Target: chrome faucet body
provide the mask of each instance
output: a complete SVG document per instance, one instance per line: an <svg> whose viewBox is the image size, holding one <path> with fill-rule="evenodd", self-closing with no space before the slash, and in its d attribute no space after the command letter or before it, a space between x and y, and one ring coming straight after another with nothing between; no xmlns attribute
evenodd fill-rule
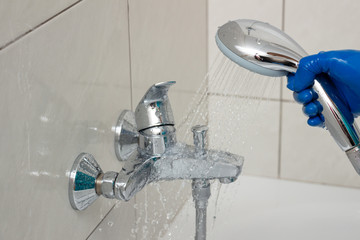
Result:
<svg viewBox="0 0 360 240"><path fill-rule="evenodd" d="M115 128L115 152L118 160L125 162L120 172L109 171L104 173L101 169L92 155L87 153L80 154L75 161L70 175L69 188L69 195L71 206L77 210L84 210L101 195L107 198L114 198L125 201L129 200L147 184L155 181L183 179L206 181L212 179L218 179L223 183L229 183L235 181L241 172L243 163L243 157L222 151L210 150L205 149L206 127L198 126L193 128L195 147L176 142L176 132L174 119L167 93L169 88L176 82L156 83L147 91L134 112L126 110L121 113Z"/></svg>

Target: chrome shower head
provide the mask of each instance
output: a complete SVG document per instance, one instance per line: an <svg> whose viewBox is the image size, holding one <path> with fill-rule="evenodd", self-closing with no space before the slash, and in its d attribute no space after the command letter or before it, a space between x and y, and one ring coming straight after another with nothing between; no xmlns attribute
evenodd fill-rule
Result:
<svg viewBox="0 0 360 240"><path fill-rule="evenodd" d="M307 54L304 49L285 33L270 24L254 20L242 19L234 21L230 21L219 28L216 35L216 42L220 50L230 59L241 66L259 74L276 77L279 76L284 76L288 74L288 72L296 72L299 60Z"/></svg>
<svg viewBox="0 0 360 240"><path fill-rule="evenodd" d="M230 21L219 28L216 35L216 43L223 54L239 65L252 71L263 75L275 77L287 75L290 72L296 72L300 59L308 55L303 48L281 30L267 23L255 20L241 19L234 21ZM319 101L323 108L322 113L325 119L325 126L329 131L335 141L346 154L357 172L360 176L360 130L355 122L346 118L351 114L348 109L337 107L342 105L339 99L337 90L330 82L319 79L314 81L313 90L317 93Z"/></svg>

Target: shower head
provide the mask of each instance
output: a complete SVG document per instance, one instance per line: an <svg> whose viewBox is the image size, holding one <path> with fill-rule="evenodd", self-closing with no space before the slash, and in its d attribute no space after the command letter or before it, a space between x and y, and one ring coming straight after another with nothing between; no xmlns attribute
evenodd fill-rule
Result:
<svg viewBox="0 0 360 240"><path fill-rule="evenodd" d="M251 71L264 75L274 77L284 76L291 72L296 72L299 62L301 58L307 56L307 54L302 47L286 34L277 28L269 24L260 21L244 19L234 21L230 21L219 28L216 35L216 43L223 54L239 65ZM322 114L325 119L325 126L329 131L335 141L346 154L357 172L360 176L360 131L353 119L350 119L345 116L352 116L347 108L338 108L344 104L339 99L338 92L331 82L319 79L314 81L313 89L318 95L318 100L323 108Z"/></svg>
<svg viewBox="0 0 360 240"><path fill-rule="evenodd" d="M296 72L299 60L307 54L304 49L285 33L270 24L254 20L242 19L234 21L230 21L219 28L216 35L216 42L219 48L223 53L227 57L239 65L247 69L260 74L273 77L284 76L288 74L288 72Z"/></svg>

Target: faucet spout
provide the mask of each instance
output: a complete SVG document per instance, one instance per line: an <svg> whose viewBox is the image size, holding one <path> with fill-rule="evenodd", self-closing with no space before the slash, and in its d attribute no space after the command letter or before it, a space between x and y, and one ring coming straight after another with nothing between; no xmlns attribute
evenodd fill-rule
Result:
<svg viewBox="0 0 360 240"><path fill-rule="evenodd" d="M222 151L212 150L205 150L205 156L200 159L196 156L196 152L194 147L179 143L177 145L169 149L161 158L154 162L153 169L150 177L151 181L173 180L180 179L187 179L191 180L196 179L229 179L228 183L235 181L240 174L242 169L244 159L240 156Z"/></svg>
<svg viewBox="0 0 360 240"><path fill-rule="evenodd" d="M148 184L152 182L176 180L182 179L185 180L191 180L200 179L205 180L218 179L224 183L230 183L235 181L241 173L244 159L240 156L226 152L214 150L204 150L204 155L200 160L194 147L185 144L177 143L176 145L168 149L167 152L160 157L144 157L138 154L133 156L133 158L126 162L121 171L109 181L103 178L110 174L105 173L102 178L98 182L102 190L101 194L107 196L113 196L119 200L128 201L138 192L144 188ZM113 188L106 188L104 183L109 182Z"/></svg>

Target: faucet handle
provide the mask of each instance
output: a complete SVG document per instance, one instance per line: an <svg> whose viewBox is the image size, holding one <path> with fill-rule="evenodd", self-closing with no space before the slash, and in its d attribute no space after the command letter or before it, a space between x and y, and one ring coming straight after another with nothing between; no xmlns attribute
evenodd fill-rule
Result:
<svg viewBox="0 0 360 240"><path fill-rule="evenodd" d="M175 81L168 81L155 84L149 88L144 96L139 103L135 110L135 118L137 126L137 130L139 131L153 127L157 126L170 125L174 125L175 123L173 114L169 100L167 94L169 89L172 85L176 83Z"/></svg>
<svg viewBox="0 0 360 240"><path fill-rule="evenodd" d="M199 156L204 156L206 152L205 150L207 142L206 141L206 136L208 129L208 127L204 125L197 125L192 127L193 137L195 149L195 154Z"/></svg>
<svg viewBox="0 0 360 240"><path fill-rule="evenodd" d="M157 83L150 87L146 93L145 94L142 101L148 103L160 101L163 101L166 97L167 99L167 93L169 89L172 85L176 83L175 81L166 81L168 82L163 82Z"/></svg>

